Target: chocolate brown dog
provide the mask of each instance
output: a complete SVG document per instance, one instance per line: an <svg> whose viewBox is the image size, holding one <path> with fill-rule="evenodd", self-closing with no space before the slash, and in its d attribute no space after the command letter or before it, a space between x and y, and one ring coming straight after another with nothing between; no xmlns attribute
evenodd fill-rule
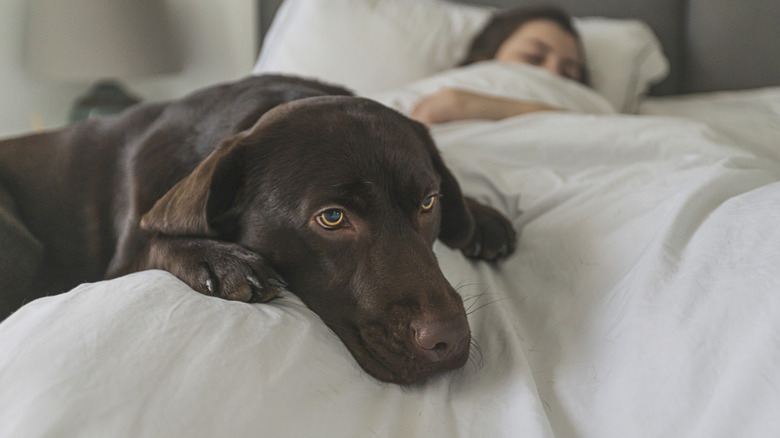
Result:
<svg viewBox="0 0 780 438"><path fill-rule="evenodd" d="M462 196L458 184L443 163L425 127L373 101L352 96L344 89L291 77L261 76L203 90L175 102L139 105L116 117L91 120L58 130L0 141L0 318L33 298L68 290L77 284L146 269L166 269L200 293L249 302L267 302L285 288L298 295L342 340L368 374L389 382L414 383L438 371L461 367L468 358L470 334L462 300L441 273L431 248L436 238L472 257L494 260L513 252L515 234L510 224L498 212Z"/></svg>

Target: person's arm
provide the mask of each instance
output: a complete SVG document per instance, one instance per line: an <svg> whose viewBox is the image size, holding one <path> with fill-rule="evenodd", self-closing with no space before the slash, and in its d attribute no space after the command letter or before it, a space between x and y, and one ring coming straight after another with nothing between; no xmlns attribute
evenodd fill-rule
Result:
<svg viewBox="0 0 780 438"><path fill-rule="evenodd" d="M428 125L459 120L474 119L499 120L513 116L540 111L559 111L563 109L541 103L490 96L454 88L443 88L435 93L425 97L418 102L410 114L411 118Z"/></svg>

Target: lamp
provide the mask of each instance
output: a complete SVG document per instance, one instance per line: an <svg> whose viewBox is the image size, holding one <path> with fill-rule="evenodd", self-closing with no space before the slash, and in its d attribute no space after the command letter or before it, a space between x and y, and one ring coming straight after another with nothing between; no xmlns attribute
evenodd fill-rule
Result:
<svg viewBox="0 0 780 438"><path fill-rule="evenodd" d="M181 60L173 42L171 29L163 0L29 0L26 33L26 66L34 74L61 80L97 82L87 94L76 101L69 118L73 121L97 115L117 113L140 100L126 93L118 81L119 78L175 72L181 69Z"/></svg>

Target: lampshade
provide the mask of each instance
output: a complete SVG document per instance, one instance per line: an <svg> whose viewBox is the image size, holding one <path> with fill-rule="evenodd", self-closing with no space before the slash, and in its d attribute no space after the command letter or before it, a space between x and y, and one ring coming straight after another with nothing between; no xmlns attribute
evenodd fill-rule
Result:
<svg viewBox="0 0 780 438"><path fill-rule="evenodd" d="M145 75L174 72L181 69L181 59L173 41L173 35L163 0L28 0L28 17L26 29L26 48L25 52L27 67L36 75L68 80L94 80L102 78L124 78Z"/></svg>

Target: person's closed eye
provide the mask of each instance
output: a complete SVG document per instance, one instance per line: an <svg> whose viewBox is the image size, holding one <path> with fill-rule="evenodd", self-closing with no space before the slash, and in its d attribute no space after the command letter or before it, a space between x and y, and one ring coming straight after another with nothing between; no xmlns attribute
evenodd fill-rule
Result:
<svg viewBox="0 0 780 438"><path fill-rule="evenodd" d="M541 54L529 53L525 53L518 56L521 62L537 66L541 66L545 61L545 57Z"/></svg>

